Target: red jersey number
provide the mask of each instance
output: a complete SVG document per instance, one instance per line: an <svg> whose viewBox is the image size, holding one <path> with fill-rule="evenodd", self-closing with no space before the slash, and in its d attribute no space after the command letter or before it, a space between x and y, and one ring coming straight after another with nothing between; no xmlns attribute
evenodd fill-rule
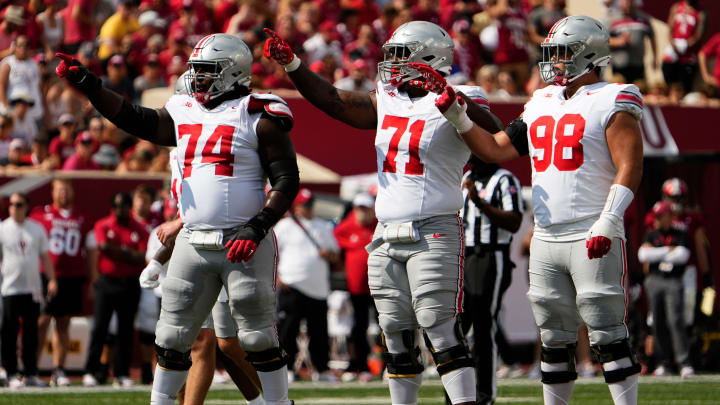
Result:
<svg viewBox="0 0 720 405"><path fill-rule="evenodd" d="M396 129L390 141L389 148L385 159L383 163L383 172L397 173L396 158L398 153L400 141L408 129L410 118L386 115L383 120L381 129L395 128ZM408 145L409 160L405 166L405 175L422 175L424 172L424 164L420 161L419 152L419 146L425 124L425 120L417 120L411 124L409 128L410 138Z"/></svg>
<svg viewBox="0 0 720 405"><path fill-rule="evenodd" d="M225 125L218 125L206 141L201 153L201 163L206 163L215 164L215 175L232 177L234 157L231 152L234 127ZM198 141L202 133L202 124L182 124L178 126L178 134L180 139L187 135L190 136L185 152L183 163L183 178L189 178L192 174L192 165L197 147ZM214 149L220 149L216 153Z"/></svg>
<svg viewBox="0 0 720 405"><path fill-rule="evenodd" d="M545 172L552 162L559 171L573 171L582 166L584 159L582 140L586 121L580 114L568 114L563 116L556 122L552 116L541 116L532 123L529 129L530 139L534 149L542 150L542 158L532 157L533 164L536 172ZM553 148L553 138L555 143Z"/></svg>

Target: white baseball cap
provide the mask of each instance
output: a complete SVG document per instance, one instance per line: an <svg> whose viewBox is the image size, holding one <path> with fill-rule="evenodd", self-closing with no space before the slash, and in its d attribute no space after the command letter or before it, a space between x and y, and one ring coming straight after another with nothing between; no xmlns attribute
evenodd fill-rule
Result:
<svg viewBox="0 0 720 405"><path fill-rule="evenodd" d="M370 194L366 193L361 193L357 195L356 195L353 200L353 206L356 207L360 207L373 208L375 203L375 200Z"/></svg>

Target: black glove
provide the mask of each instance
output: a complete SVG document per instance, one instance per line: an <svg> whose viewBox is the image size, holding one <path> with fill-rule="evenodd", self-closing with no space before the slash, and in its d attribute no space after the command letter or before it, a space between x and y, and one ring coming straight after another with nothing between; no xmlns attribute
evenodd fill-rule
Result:
<svg viewBox="0 0 720 405"><path fill-rule="evenodd" d="M56 56L61 59L60 64L56 67L55 71L58 76L65 79L76 89L86 95L90 95L94 93L102 87L102 83L101 79L91 72L76 59L70 55L62 53L56 53Z"/></svg>

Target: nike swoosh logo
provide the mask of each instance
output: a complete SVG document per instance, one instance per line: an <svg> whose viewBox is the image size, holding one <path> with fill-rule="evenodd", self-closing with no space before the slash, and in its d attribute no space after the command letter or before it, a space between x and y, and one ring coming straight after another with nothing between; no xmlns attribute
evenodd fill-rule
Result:
<svg viewBox="0 0 720 405"><path fill-rule="evenodd" d="M588 95L593 95L599 93L599 91L591 92L589 91L585 93Z"/></svg>
<svg viewBox="0 0 720 405"><path fill-rule="evenodd" d="M433 236L433 238L438 238L446 236L446 234L439 233L435 233L431 236Z"/></svg>

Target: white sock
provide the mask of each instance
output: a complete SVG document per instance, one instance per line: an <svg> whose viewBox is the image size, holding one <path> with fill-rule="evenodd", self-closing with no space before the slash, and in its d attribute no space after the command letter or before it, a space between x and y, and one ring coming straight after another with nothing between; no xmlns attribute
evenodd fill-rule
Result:
<svg viewBox="0 0 720 405"><path fill-rule="evenodd" d="M611 393L615 405L636 405L638 396L638 375L635 374L622 381L608 384L609 389ZM631 367L633 362L628 357L602 364L605 371L611 371L619 369Z"/></svg>
<svg viewBox="0 0 720 405"><path fill-rule="evenodd" d="M476 403L476 378L474 368L470 367L465 367L448 372L440 377L452 404L456 404L468 402Z"/></svg>
<svg viewBox="0 0 720 405"><path fill-rule="evenodd" d="M269 405L285 405L290 404L288 397L288 387L287 366L284 366L280 369L269 372L264 372L258 371L258 375L261 382L265 402Z"/></svg>
<svg viewBox="0 0 720 405"><path fill-rule="evenodd" d="M556 384L543 384L543 396L545 405L568 405L574 386L574 381Z"/></svg>
<svg viewBox="0 0 720 405"><path fill-rule="evenodd" d="M422 375L419 374L414 377L406 378L389 378L389 387L392 403L394 405L416 405L418 402L418 394L422 379Z"/></svg>
<svg viewBox="0 0 720 405"><path fill-rule="evenodd" d="M266 405L266 403L262 395L260 393L255 399L251 400L247 400L247 405Z"/></svg>
<svg viewBox="0 0 720 405"><path fill-rule="evenodd" d="M174 405L177 394L184 384L188 374L187 370L183 371L169 370L157 365L155 372L151 395L151 405Z"/></svg>

